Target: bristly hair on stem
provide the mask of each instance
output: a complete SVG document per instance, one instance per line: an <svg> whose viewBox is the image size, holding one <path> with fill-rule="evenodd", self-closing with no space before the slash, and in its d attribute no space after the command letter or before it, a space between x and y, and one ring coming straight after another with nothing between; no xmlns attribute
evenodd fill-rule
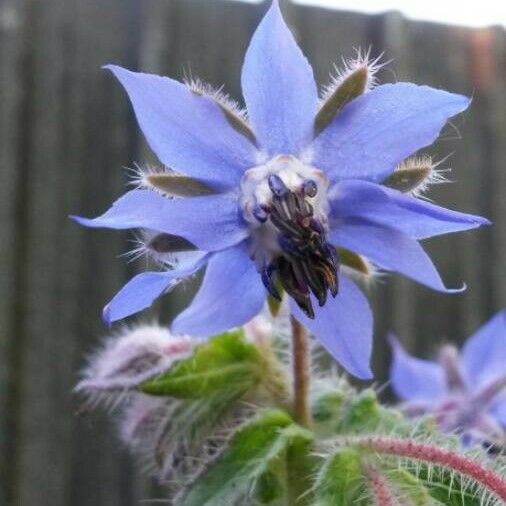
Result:
<svg viewBox="0 0 506 506"><path fill-rule="evenodd" d="M347 443L384 455L388 455L420 461L436 465L470 479L483 487L486 492L506 502L506 478L497 473L491 468L478 461L456 451L445 449L430 443L425 443L398 437L376 436L358 436L347 439Z"/></svg>
<svg viewBox="0 0 506 506"><path fill-rule="evenodd" d="M309 339L307 331L295 318L291 317L293 358L293 377L294 399L294 417L296 422L303 426L307 427L311 425L311 419L309 403L310 370L311 366L310 361L310 352Z"/></svg>

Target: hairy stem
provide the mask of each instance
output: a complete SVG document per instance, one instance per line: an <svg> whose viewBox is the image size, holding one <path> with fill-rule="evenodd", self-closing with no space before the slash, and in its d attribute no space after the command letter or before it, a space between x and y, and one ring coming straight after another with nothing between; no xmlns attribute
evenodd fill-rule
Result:
<svg viewBox="0 0 506 506"><path fill-rule="evenodd" d="M310 361L310 355L308 334L306 330L295 318L291 317L293 358L294 394L294 417L296 422L303 426L307 427L311 424L309 404Z"/></svg>
<svg viewBox="0 0 506 506"><path fill-rule="evenodd" d="M364 466L365 475L375 502L375 506L398 506L398 503L394 496L386 479L376 467L371 465Z"/></svg>
<svg viewBox="0 0 506 506"><path fill-rule="evenodd" d="M373 436L352 438L351 443L380 453L409 458L435 464L447 469L455 471L476 481L500 499L506 502L506 478L501 476L491 469L483 465L479 462L457 452L446 450L431 444L422 443L400 438Z"/></svg>

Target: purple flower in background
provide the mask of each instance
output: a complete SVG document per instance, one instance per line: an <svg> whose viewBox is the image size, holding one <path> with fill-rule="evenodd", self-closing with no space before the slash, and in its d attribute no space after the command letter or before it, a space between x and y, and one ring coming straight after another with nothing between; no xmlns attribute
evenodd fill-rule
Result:
<svg viewBox="0 0 506 506"><path fill-rule="evenodd" d="M415 198L415 194L436 174L430 158L406 160L414 152L433 143L448 119L466 109L470 99L428 87L405 83L374 86L377 62L360 55L347 65L319 97L312 70L282 18L278 4L275 0L251 40L242 71L242 85L247 113L222 94L199 82L183 84L168 78L128 71L116 66L107 66L126 89L145 137L165 168L139 170L139 188L125 194L103 215L95 219L75 218L85 226L143 230L142 248L171 270L139 274L120 290L103 312L109 323L149 307L156 298L207 265L202 285L190 306L173 321L172 332L207 337L247 322L261 310L268 295L278 299L282 288L289 295L292 314L309 329L346 369L360 378L370 378L372 318L366 298L341 266L355 268L366 265L361 254L382 269L398 272L436 290L447 291L437 271L418 241L432 236L469 229L488 223L482 218L452 211Z"/></svg>
<svg viewBox="0 0 506 506"><path fill-rule="evenodd" d="M403 407L406 413L415 416L430 414L435 416L439 426L444 432L455 432L463 434L465 442L479 442L496 443L501 446L506 445L506 310L503 310L482 327L468 340L459 354L455 347L448 345L441 349L438 362L427 361L415 358L406 353L398 341L392 336L393 358L390 374L392 386L395 392L405 403Z"/></svg>

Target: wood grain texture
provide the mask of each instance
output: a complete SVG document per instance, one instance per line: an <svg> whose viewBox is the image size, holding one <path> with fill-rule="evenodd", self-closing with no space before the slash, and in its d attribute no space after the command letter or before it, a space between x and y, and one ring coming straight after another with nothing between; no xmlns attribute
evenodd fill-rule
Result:
<svg viewBox="0 0 506 506"><path fill-rule="evenodd" d="M8 506L132 506L142 499L163 499L163 490L144 480L118 441L109 417L79 412L79 405L71 392L86 356L107 332L100 319L101 307L131 274L143 265L129 264L118 256L128 250L126 233L83 230L67 219L68 214L96 215L124 191L126 167L138 162L156 161L140 135L125 97L113 77L99 67L112 62L131 68L175 77L198 76L240 98L240 69L248 41L267 5L214 0L0 0L0 317L0 504ZM296 37L313 65L318 82L325 85L334 62L353 55L354 47L370 48L373 56L385 51L385 60L394 59L379 74L383 82L410 80L474 96L471 110L455 120L431 151L439 159L454 151L448 162L454 184L437 186L430 196L443 205L490 217L496 226L428 241L427 248L450 287L467 281L469 291L459 296L440 295L397 276L386 278L371 291L376 316L375 367L380 382L386 378L389 351L384 339L387 330L396 330L411 351L428 355L443 340L463 341L478 325L506 303L506 37L502 27L478 30L410 21L395 13L370 16L305 7L286 2L287 17ZM143 318L159 313L166 322L191 298L195 286L176 292Z"/></svg>

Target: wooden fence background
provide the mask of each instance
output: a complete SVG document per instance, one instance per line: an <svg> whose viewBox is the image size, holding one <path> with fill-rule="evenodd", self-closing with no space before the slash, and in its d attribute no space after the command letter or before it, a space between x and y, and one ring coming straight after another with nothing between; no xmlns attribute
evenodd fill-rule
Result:
<svg viewBox="0 0 506 506"><path fill-rule="evenodd" d="M112 78L99 68L111 61L132 68L179 77L191 72L240 96L239 80L242 57L248 41L266 6L215 0L0 0L0 504L8 506L129 506L147 498L163 498L163 492L149 487L139 476L115 438L108 419L97 415L80 415L71 391L85 356L106 332L100 320L100 308L136 267L117 256L126 250L125 235L113 232L82 230L65 217L70 213L93 215L107 207L123 190L125 178L121 168L149 158L124 95ZM424 354L445 338L460 341L506 302L506 40L503 28L475 30L406 20L396 12L373 16L288 5L285 10L300 43L314 65L319 82L325 82L332 65L341 55L352 56L354 47L371 48L373 55L385 51L385 58L394 60L381 74L383 81L410 80L475 96L472 108L450 128L434 150L439 158L456 151L450 162L456 184L439 186L431 195L444 205L485 215L496 221L495 227L433 240L428 247L448 284L457 285L465 279L470 289L460 297L439 295L402 279L389 279L374 290L377 330L375 365L383 380L389 353L383 337L386 329L394 328L412 350ZM186 297L185 293L164 314L165 319Z"/></svg>

